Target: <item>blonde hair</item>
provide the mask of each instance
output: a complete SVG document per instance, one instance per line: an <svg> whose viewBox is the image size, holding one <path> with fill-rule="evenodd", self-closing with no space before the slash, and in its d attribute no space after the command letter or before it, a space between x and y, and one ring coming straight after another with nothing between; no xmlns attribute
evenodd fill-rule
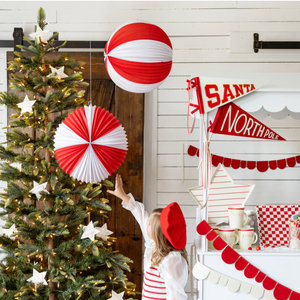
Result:
<svg viewBox="0 0 300 300"><path fill-rule="evenodd" d="M151 260L152 266L158 266L161 261L172 251L175 251L180 253L186 261L188 264L188 256L187 252L185 248L179 250L179 249L174 248L168 240L164 235L161 229L160 219L161 211L162 213L162 208L157 208L159 209L154 209L151 215L152 215L152 220L150 225L151 229L152 237L155 243L155 248L152 254Z"/></svg>

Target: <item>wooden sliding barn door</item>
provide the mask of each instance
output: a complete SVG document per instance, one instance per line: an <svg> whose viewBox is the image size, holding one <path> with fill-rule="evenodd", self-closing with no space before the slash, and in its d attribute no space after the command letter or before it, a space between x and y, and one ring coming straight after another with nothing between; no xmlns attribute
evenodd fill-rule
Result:
<svg viewBox="0 0 300 300"><path fill-rule="evenodd" d="M90 53L84 52L70 52L71 58L86 62L83 72L83 79L91 84L91 96L90 93L90 87L85 87L86 91L85 99L92 99L92 104L103 108L110 111L120 122L125 129L128 140L128 153L123 163L117 172L122 176L125 190L127 193L131 192L138 201L143 201L143 138L144 116L144 95L131 93L125 91L116 86L111 80L106 71L103 54L94 52L91 55L91 67L90 64ZM107 194L112 210L109 215L109 220L99 220L101 225L104 221L108 223L108 229L114 232L113 236L117 238L114 248L124 255L132 259L134 263L130 265L131 273L128 273L128 279L137 285L136 290L141 292L143 275L142 272L142 234L139 227L131 213L121 207L121 201L113 196ZM7 61L13 60L13 52L7 54ZM53 53L53 58L58 58L62 52L58 53ZM115 174L109 178L114 183ZM92 215L91 220L96 221L97 217ZM12 112L8 112L8 121L10 116ZM135 298L140 299L137 295Z"/></svg>

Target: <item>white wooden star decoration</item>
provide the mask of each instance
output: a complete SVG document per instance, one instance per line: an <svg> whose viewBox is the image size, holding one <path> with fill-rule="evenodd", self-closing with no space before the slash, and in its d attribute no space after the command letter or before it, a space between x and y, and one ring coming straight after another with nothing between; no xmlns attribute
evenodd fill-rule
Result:
<svg viewBox="0 0 300 300"><path fill-rule="evenodd" d="M14 224L8 229L6 229L2 228L3 233L5 236L10 238L12 235L13 233L17 231L15 227L15 224ZM13 237L10 239L15 239L15 237Z"/></svg>
<svg viewBox="0 0 300 300"><path fill-rule="evenodd" d="M35 194L38 200L42 197L41 196L40 192L44 192L48 194L50 193L46 190L47 182L43 183L44 184L39 185L37 182L33 181L34 185L34 188L30 190L30 193Z"/></svg>
<svg viewBox="0 0 300 300"><path fill-rule="evenodd" d="M209 223L218 224L224 222L228 222L229 215L228 214L228 207L240 206L244 206L247 200L254 189L255 185L251 184L243 183L235 183L227 172L223 165L219 164L216 169L212 177L209 192L208 205L208 219ZM197 203L202 206L203 198L203 186L196 186L198 187L189 188L188 190Z"/></svg>
<svg viewBox="0 0 300 300"><path fill-rule="evenodd" d="M32 107L36 101L37 100L32 100L30 101L27 95L26 95L23 102L17 104L18 107L21 108L21 114L27 112L32 112Z"/></svg>
<svg viewBox="0 0 300 300"><path fill-rule="evenodd" d="M18 163L19 162L15 162L11 164L11 166L19 170L20 172L22 169L22 164Z"/></svg>
<svg viewBox="0 0 300 300"><path fill-rule="evenodd" d="M34 269L33 270L33 276L26 280L29 282L31 282L35 284L39 284L48 285L48 284L45 279L45 278L47 271L42 272L40 273Z"/></svg>
<svg viewBox="0 0 300 300"><path fill-rule="evenodd" d="M116 292L112 291L112 297L107 300L122 300L125 292L124 292L117 294Z"/></svg>
<svg viewBox="0 0 300 300"><path fill-rule="evenodd" d="M107 241L107 236L112 234L114 232L107 230L107 225L106 223L101 227L95 227L95 229L96 229L100 232L95 235L98 237L99 237L105 241Z"/></svg>
<svg viewBox="0 0 300 300"><path fill-rule="evenodd" d="M64 66L59 69L53 68L55 67L50 66L52 73L48 75L47 76L47 77L54 76L60 80L63 78L69 77L68 76L68 75L64 73Z"/></svg>
<svg viewBox="0 0 300 300"><path fill-rule="evenodd" d="M40 39L43 43L47 43L47 41L46 37L49 31L47 30L42 30L38 25L37 27L37 31L34 33L28 35L32 37L32 38L36 38L37 40L38 45L40 43Z"/></svg>
<svg viewBox="0 0 300 300"><path fill-rule="evenodd" d="M95 237L96 234L100 232L95 228L94 229L93 221L89 221L91 222L87 225L89 226L84 226L83 233L81 237L81 239L89 238L90 240L94 241Z"/></svg>

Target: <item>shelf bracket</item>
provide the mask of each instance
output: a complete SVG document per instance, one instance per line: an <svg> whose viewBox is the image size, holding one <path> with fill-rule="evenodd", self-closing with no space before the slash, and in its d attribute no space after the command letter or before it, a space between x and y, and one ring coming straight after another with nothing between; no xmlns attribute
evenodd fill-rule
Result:
<svg viewBox="0 0 300 300"><path fill-rule="evenodd" d="M260 49L300 49L300 41L259 41L259 35L258 33L254 33L253 38L254 36L253 48L255 53L258 53Z"/></svg>

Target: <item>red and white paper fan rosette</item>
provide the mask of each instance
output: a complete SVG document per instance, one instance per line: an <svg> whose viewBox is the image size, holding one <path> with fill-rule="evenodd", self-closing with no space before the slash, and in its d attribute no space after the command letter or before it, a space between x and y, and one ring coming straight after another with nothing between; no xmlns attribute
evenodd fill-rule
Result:
<svg viewBox="0 0 300 300"><path fill-rule="evenodd" d="M161 85L171 71L173 50L172 45L168 36L160 27L146 22L137 21L125 24L119 27L111 36L106 44L104 53L107 72L116 85L127 91L137 93L143 93L151 91Z"/></svg>
<svg viewBox="0 0 300 300"><path fill-rule="evenodd" d="M90 105L78 109L71 113L59 126L56 132L54 142L56 159L60 166L66 173L80 181L92 183L99 182L113 173L122 163L127 153L127 137L124 129L116 118L110 113L104 109Z"/></svg>

